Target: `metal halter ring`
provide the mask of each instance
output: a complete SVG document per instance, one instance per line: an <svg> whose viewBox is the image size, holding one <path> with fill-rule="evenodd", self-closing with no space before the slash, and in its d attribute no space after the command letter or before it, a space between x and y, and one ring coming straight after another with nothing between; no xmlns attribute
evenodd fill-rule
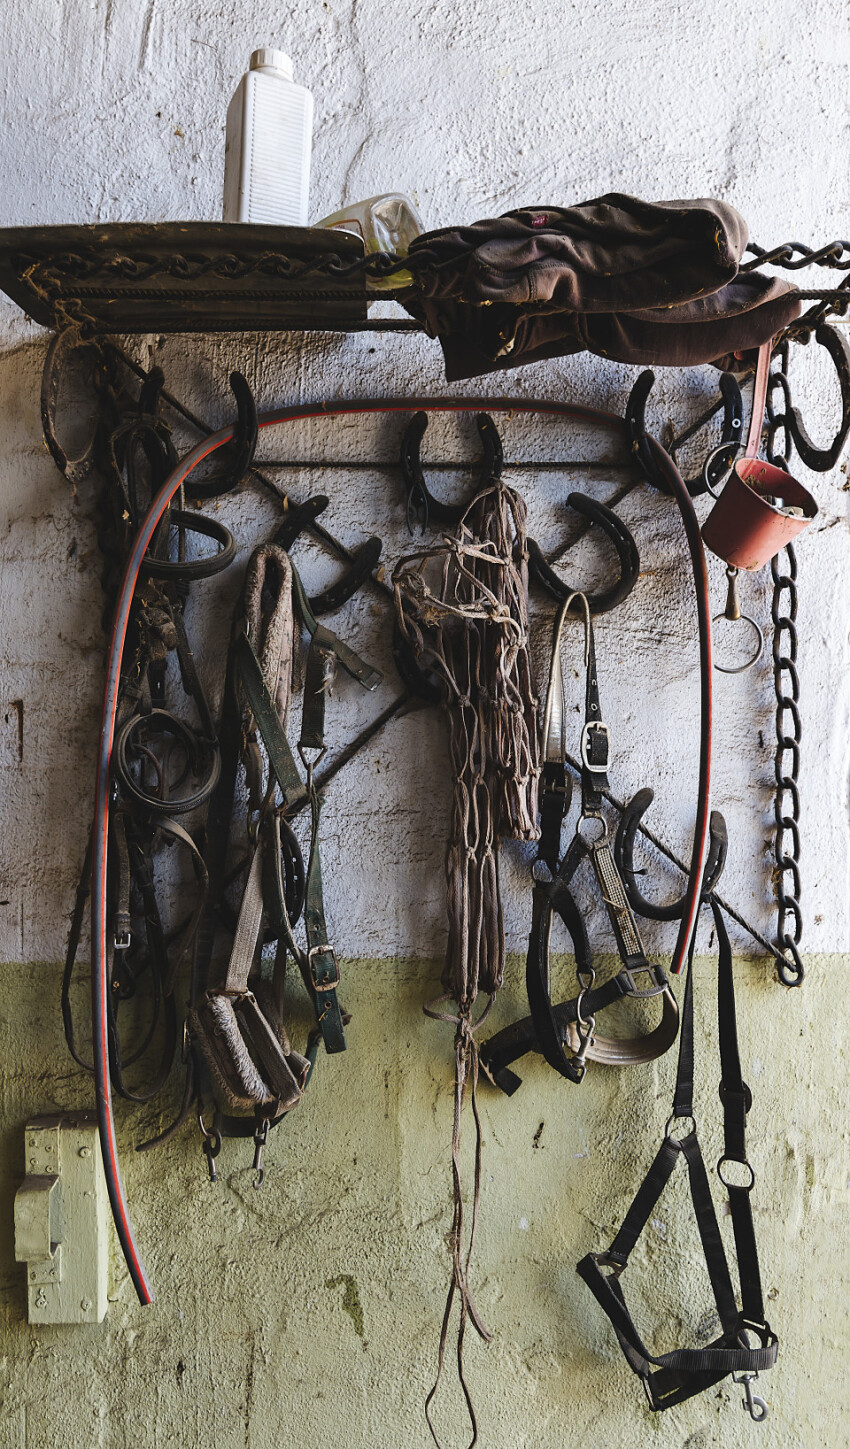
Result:
<svg viewBox="0 0 850 1449"><path fill-rule="evenodd" d="M602 844L608 838L608 827L604 818L600 813L581 814L576 825L576 835L580 837L583 843L589 848ZM595 822L599 829L599 834L590 839L586 834L584 828L590 822Z"/></svg>
<svg viewBox="0 0 850 1449"><path fill-rule="evenodd" d="M742 663L736 666L727 666L714 662L714 668L719 672L734 674L744 672L755 664L761 655L764 645L764 637L762 629L756 621L742 612L737 590L738 569L733 565L727 565L726 572L728 584L726 605L724 611L713 618L711 622L714 624L722 619L735 623L742 622L749 624L757 635L757 644L754 653Z"/></svg>
<svg viewBox="0 0 850 1449"><path fill-rule="evenodd" d="M755 1183L755 1172L749 1161L729 1157L724 1154L718 1161L716 1170L721 1183L727 1190L731 1188L741 1188L748 1193L752 1191ZM749 1174L749 1181L741 1184L727 1181L724 1175L724 1165L730 1162L735 1162L741 1167L746 1169Z"/></svg>
<svg viewBox="0 0 850 1449"><path fill-rule="evenodd" d="M696 1132L696 1120L692 1113L680 1117L675 1112L670 1115L665 1126L665 1137L671 1142L678 1145L684 1140L684 1137ZM690 1122L691 1126L690 1131L681 1137L673 1137L672 1132L672 1124L677 1121Z"/></svg>

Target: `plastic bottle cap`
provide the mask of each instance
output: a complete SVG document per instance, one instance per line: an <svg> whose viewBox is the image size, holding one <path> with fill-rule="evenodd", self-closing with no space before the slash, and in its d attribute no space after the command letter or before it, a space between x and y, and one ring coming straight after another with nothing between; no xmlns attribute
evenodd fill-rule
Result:
<svg viewBox="0 0 850 1449"><path fill-rule="evenodd" d="M293 64L291 58L283 52L276 49L264 48L253 51L250 61L250 70L271 70L278 71L289 81L293 81Z"/></svg>

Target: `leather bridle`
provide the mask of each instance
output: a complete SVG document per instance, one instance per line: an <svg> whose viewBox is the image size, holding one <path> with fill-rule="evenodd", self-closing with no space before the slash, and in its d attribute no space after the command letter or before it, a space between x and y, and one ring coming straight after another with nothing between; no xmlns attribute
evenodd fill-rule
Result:
<svg viewBox="0 0 850 1449"><path fill-rule="evenodd" d="M114 734L118 708L121 661L137 580L153 537L173 497L205 458L234 439L237 430L230 426L204 439L179 463L155 496L132 542L117 598L109 648L96 778L92 863L92 1005L95 1079L99 1122L108 1190L119 1239L140 1301L151 1302L151 1291L137 1248L121 1179L113 1118L109 1068L108 949L107 843L109 832ZM667 479L681 513L695 580L701 668L701 722L698 797L688 885L671 970L677 975L685 961L696 918L708 831L710 767L711 665L710 619L706 570L696 517L680 474L659 443L647 440L657 471ZM626 438L626 425L620 417L600 410L547 400L516 399L442 399L388 398L371 401L335 402L283 408L258 419L261 429L300 419L361 414L424 411L506 411L565 417L597 425Z"/></svg>

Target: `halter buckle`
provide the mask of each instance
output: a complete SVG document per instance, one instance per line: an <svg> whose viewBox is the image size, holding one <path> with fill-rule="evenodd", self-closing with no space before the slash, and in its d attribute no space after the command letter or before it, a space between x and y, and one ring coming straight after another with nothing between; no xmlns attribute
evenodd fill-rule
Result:
<svg viewBox="0 0 850 1449"><path fill-rule="evenodd" d="M321 993L327 992L336 988L340 983L340 976L338 960L334 948L328 943L314 945L308 950L307 956L310 978L315 991ZM333 962L334 972L333 977L321 982L317 981L314 965L314 958L319 955L330 956Z"/></svg>
<svg viewBox="0 0 850 1449"><path fill-rule="evenodd" d="M118 951L125 951L129 949L132 943L131 920L128 911L115 911L113 923L113 950Z"/></svg>
<svg viewBox="0 0 850 1449"><path fill-rule="evenodd" d="M623 966L619 974L621 978L625 977L628 981L629 989L628 994L637 999L649 999L669 989L669 982L663 969L660 965L648 962L632 966L627 965ZM646 989L639 989L636 983L636 978L647 975L654 985Z"/></svg>
<svg viewBox="0 0 850 1449"><path fill-rule="evenodd" d="M580 744L580 754L583 767L592 774L605 774L608 770L610 750L610 730L608 725L602 721L586 721L583 727ZM591 752L594 747L595 740L601 736L605 741L605 758L603 763L594 763L591 758Z"/></svg>

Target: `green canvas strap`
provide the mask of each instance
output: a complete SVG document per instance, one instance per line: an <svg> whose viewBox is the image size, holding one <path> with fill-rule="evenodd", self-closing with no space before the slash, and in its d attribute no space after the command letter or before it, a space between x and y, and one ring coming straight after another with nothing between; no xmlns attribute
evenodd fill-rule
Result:
<svg viewBox="0 0 850 1449"><path fill-rule="evenodd" d="M240 681L265 747L271 767L282 793L287 810L292 811L305 801L306 793L296 763L255 650L247 632L239 632L234 642Z"/></svg>
<svg viewBox="0 0 850 1449"><path fill-rule="evenodd" d="M310 781L312 821L312 835L306 885L304 916L308 947L307 962L310 981L315 995L318 1021L328 1053L345 1050L345 1042L341 1012L337 998L336 988L339 983L339 969L335 952L328 942L324 911L318 829L321 806L320 795Z"/></svg>
<svg viewBox="0 0 850 1449"><path fill-rule="evenodd" d="M304 625L311 637L306 669L300 744L302 749L325 749L325 702L334 680L337 664L341 664L348 674L368 690L374 689L381 681L382 674L361 658L331 631L318 622L313 612L297 571L293 565L292 570L293 590Z"/></svg>
<svg viewBox="0 0 850 1449"><path fill-rule="evenodd" d="M276 925L296 963L313 1002L326 1051L330 1054L346 1050L342 1013L335 990L339 984L338 964L334 950L328 943L324 914L321 868L318 840L318 823L321 804L319 794L311 785L312 835L305 894L305 924L307 939L307 951L296 943L286 907L284 882L281 861L280 816L277 812L271 822L272 844L266 854L272 877L272 887L267 898L273 902L277 917Z"/></svg>

